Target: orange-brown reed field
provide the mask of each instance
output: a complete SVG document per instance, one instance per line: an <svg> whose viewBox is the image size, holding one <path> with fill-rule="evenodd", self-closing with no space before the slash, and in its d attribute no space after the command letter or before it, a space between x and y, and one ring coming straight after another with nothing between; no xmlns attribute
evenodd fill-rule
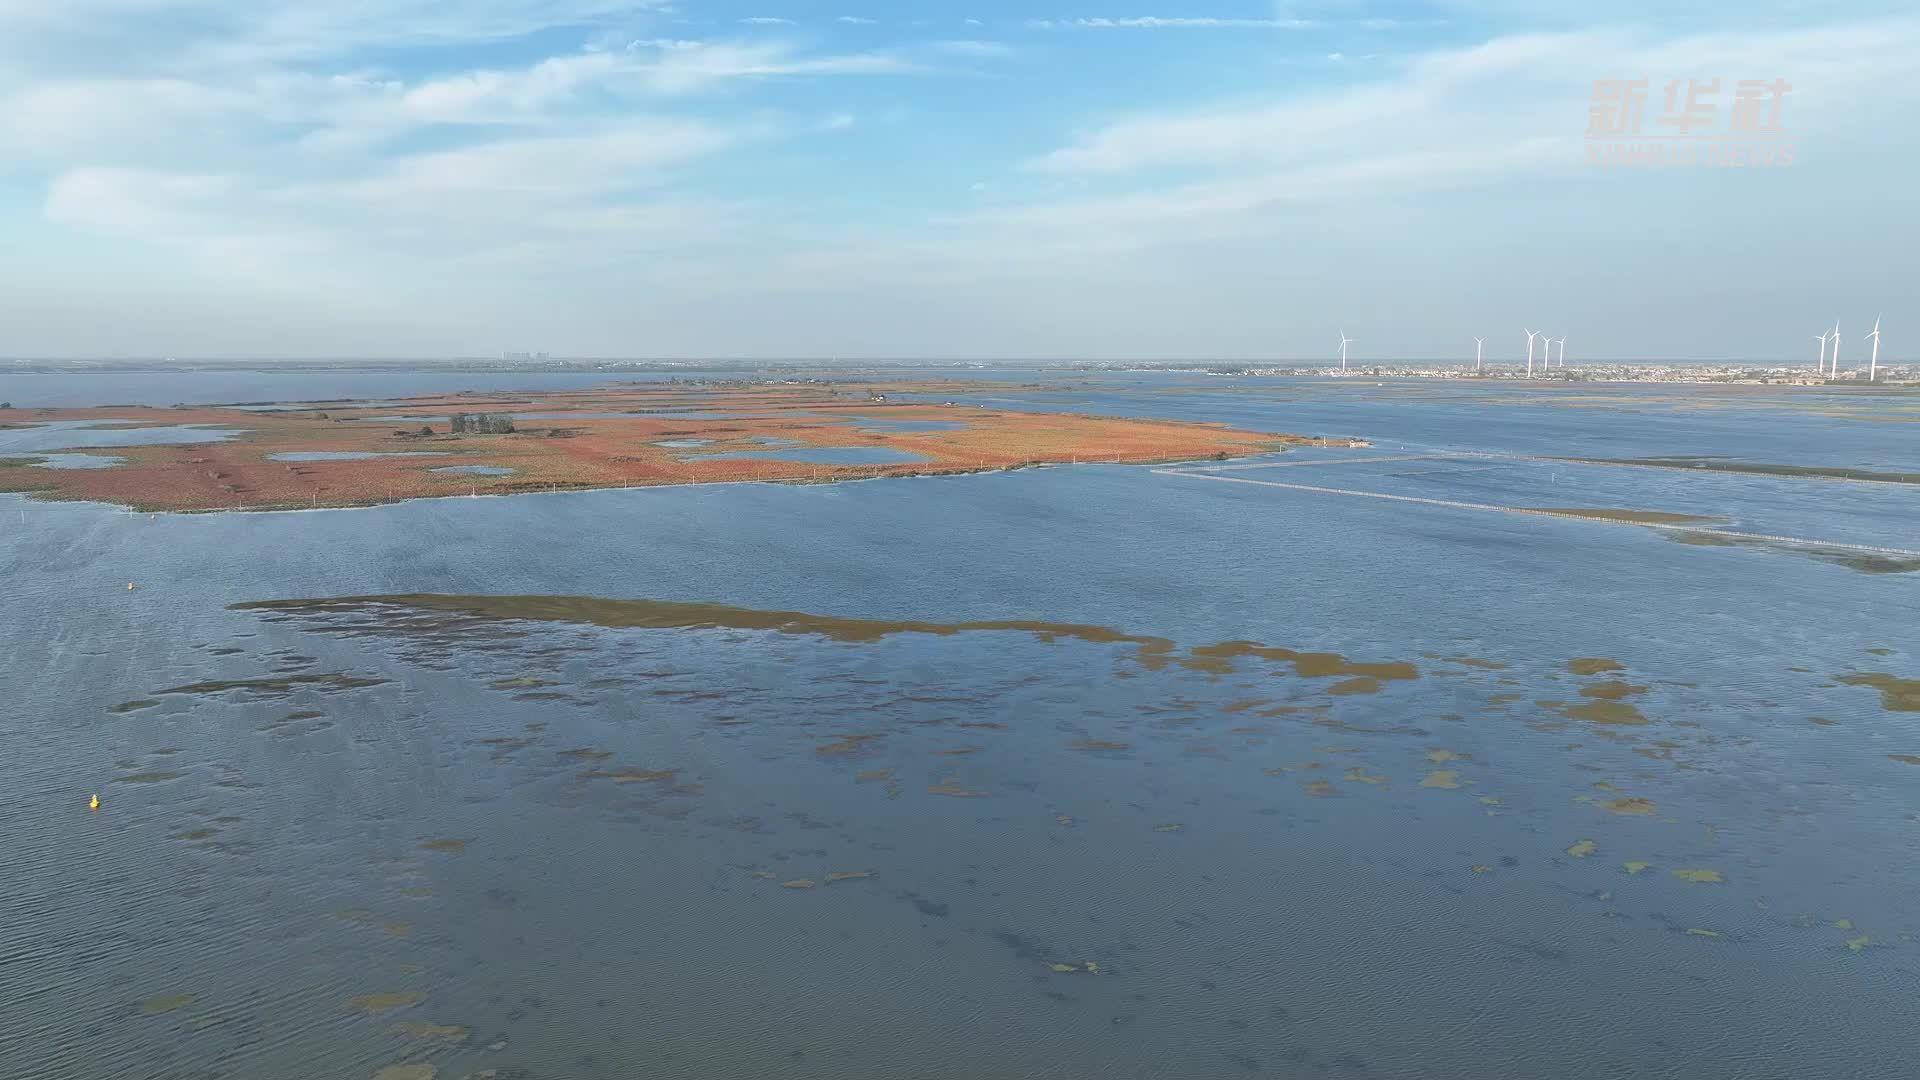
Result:
<svg viewBox="0 0 1920 1080"><path fill-rule="evenodd" d="M1298 436L1237 430L1222 425L1033 412L895 400L899 394L1014 392L1018 387L919 383L626 386L592 390L456 394L377 402L292 402L278 412L228 407L21 409L0 410L0 425L89 420L110 427L210 425L208 442L91 449L125 460L108 468L46 469L34 453L0 460L0 491L29 491L41 498L102 501L148 511L257 510L368 505L418 497L743 481L826 482L880 477L962 473L1056 463L1145 463L1245 455L1306 441ZM917 456L901 464L817 464L765 458L714 458L706 455L847 447L884 448ZM521 414L508 434L453 433L452 418L457 414ZM276 456L311 453L369 454L357 460L276 460ZM460 465L511 470L502 476L436 471ZM939 430L883 430L932 422Z"/></svg>

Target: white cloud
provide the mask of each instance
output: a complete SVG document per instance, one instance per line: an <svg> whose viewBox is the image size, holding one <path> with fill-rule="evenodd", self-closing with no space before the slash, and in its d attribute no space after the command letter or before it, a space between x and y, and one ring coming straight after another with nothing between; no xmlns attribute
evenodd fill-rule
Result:
<svg viewBox="0 0 1920 1080"><path fill-rule="evenodd" d="M1508 175L1518 169L1536 169L1577 164L1578 138L1541 136L1490 146L1377 153L1332 161L1307 163L1282 171L1240 176L1118 195L984 211L948 220L957 224L995 224L1018 228L1055 227L1110 229L1125 226L1152 225L1245 212L1284 202L1327 202L1392 188L1424 188Z"/></svg>
<svg viewBox="0 0 1920 1080"><path fill-rule="evenodd" d="M1645 76L1658 83L1666 77L1721 73L1730 79L1796 72L1797 110L1827 107L1844 118L1843 101L1912 97L1913 56L1920 55L1920 20L1893 20L1820 29L1695 35L1674 39L1655 38L1642 31L1606 30L1508 35L1468 48L1435 51L1399 62L1387 77L1334 90L1315 90L1281 97L1269 104L1245 104L1144 114L1096 129L1026 164L1031 171L1056 174L1115 175L1159 168L1233 167L1376 152L1379 147L1436 148L1511 144L1539 134L1582 135L1593 78Z"/></svg>
<svg viewBox="0 0 1920 1080"><path fill-rule="evenodd" d="M837 53L787 37L781 17L695 19L629 0L0 0L0 169L11 183L43 186L39 221L0 215L0 235L32 245L0 272L9 335L37 317L42 340L89 340L22 305L59 259L113 251L92 273L139 319L143 295L232 296L282 289L294 300L244 313L265 345L313 310L391 314L378 333L432 324L547 338L541 348L619 351L620 333L671 351L833 351L880 296L915 316L874 334L900 352L965 348L989 325L1008 351L1128 350L1147 340L1201 349L1261 322L1331 308L1362 274L1368 289L1417 305L1412 267L1509 238L1525 257L1558 243L1587 280L1646 261L1607 226L1565 236L1597 196L1618 221L1638 212L1637 244L1677 235L1703 252L1694 281L1736 280L1752 219L1769 225L1765 248L1857 251L1818 286L1874 269L1890 291L1913 277L1872 243L1900 218L1897 182L1915 156L1908 109L1919 91L1920 21L1720 20L1739 31L1677 35L1662 23L1530 34L1523 26L1586 24L1592 11L1563 3L1530 7L1481 45L1377 57L1366 35L1294 36L1295 28L1386 29L1358 0L1230 8L1274 17L1149 16L1034 20L1091 47L1131 30L1199 65L1232 32L1293 49L1283 78L1250 93L1258 72L1234 72L1232 100L1073 117L1035 108L997 140L911 138L934 110L906 93L884 103L827 79L949 73L1011 52L974 18L941 17L953 38L916 30L886 48ZM1789 78L1788 123L1804 135L1806 168L1717 179L1723 189L1774 192L1748 199L1745 225L1710 191L1686 211L1670 206L1679 178L1598 186L1579 159L1592 78L1617 75L1661 81L1668 77ZM1293 308L1250 286L1246 312L1213 297L1218 283L1273 274L1304 290ZM908 186L853 165L884 139L936 179ZM1209 84L1132 85L1109 101L1194 101ZM1115 69L1076 48L1047 77L1113 79ZM1888 168L1818 172L1827 153L1882 151ZM716 315L800 295L762 330ZM1476 15L1519 0L1436 0L1413 10ZM1512 265L1484 252L1464 256L1467 277ZM1817 215L1812 244L1774 237ZM820 80L803 95L765 92L791 80ZM875 208L888 225L837 225ZM1599 335L1568 317L1562 325L1599 348Z"/></svg>
<svg viewBox="0 0 1920 1080"><path fill-rule="evenodd" d="M215 175L170 174L148 170L117 168L80 168L57 176L50 186L44 204L44 215L52 222L98 232L176 237L190 235L195 231L207 206L216 198L233 190L231 178Z"/></svg>
<svg viewBox="0 0 1920 1080"><path fill-rule="evenodd" d="M841 15L836 18L836 22L851 25L876 25L878 21L871 18L846 15Z"/></svg>
<svg viewBox="0 0 1920 1080"><path fill-rule="evenodd" d="M478 196L495 205L528 198L551 199L656 182L659 169L721 150L733 141L729 134L704 125L662 123L619 128L595 134L504 140L404 158L379 175L348 184L339 193L368 203L409 206L425 211L449 207L449 197Z"/></svg>
<svg viewBox="0 0 1920 1080"><path fill-rule="evenodd" d="M405 113L424 122L463 122L498 120L505 113L538 113L564 101L586 87L621 73L622 58L608 52L589 52L549 58L517 71L481 70L424 82L408 89L398 101Z"/></svg>
<svg viewBox="0 0 1920 1080"><path fill-rule="evenodd" d="M1012 54L1013 50L1011 46L1001 42L978 40L943 40L930 43L930 47L935 50L957 56L980 58L1004 57Z"/></svg>
<svg viewBox="0 0 1920 1080"><path fill-rule="evenodd" d="M1066 19L1029 19L1025 24L1032 29L1305 29L1318 25L1314 21L1294 18L1194 17L1137 16L1133 17L1085 17Z"/></svg>
<svg viewBox="0 0 1920 1080"><path fill-rule="evenodd" d="M238 112L246 107L250 95L175 78L88 79L30 85L10 96L0 96L0 156L82 151L90 144L113 142L129 147L190 134L196 123L211 115Z"/></svg>
<svg viewBox="0 0 1920 1080"><path fill-rule="evenodd" d="M564 26L584 32L644 20L667 9L663 0L211 0L5 0L0 3L0 70L43 71L50 63L85 63L107 71L164 69L175 76L262 64L338 57L364 47L391 49L452 46L508 40Z"/></svg>

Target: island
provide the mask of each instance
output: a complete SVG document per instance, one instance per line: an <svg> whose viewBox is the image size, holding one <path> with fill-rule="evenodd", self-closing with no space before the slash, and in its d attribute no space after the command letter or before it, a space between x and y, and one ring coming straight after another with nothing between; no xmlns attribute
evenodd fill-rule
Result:
<svg viewBox="0 0 1920 1080"><path fill-rule="evenodd" d="M259 402L206 406L7 409L0 422L14 428L62 425L61 449L0 456L0 489L48 499L99 501L150 513L364 506L424 497L736 482L824 483L877 478L968 473L1070 463L1165 463L1266 453L1313 441L1305 436L1239 430L1221 424L1113 417L959 402L956 398L1006 395L1020 389L983 382L739 382L720 383L659 382L528 393L465 393L385 400ZM150 428L153 445L123 433ZM116 435L87 446L97 431Z"/></svg>

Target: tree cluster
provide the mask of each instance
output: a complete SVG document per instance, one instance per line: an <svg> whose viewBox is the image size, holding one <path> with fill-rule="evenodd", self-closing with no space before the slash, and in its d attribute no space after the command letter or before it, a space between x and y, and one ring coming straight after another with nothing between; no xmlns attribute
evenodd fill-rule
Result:
<svg viewBox="0 0 1920 1080"><path fill-rule="evenodd" d="M455 434L507 434L515 431L511 416L506 414L460 413L453 416L451 422L451 431Z"/></svg>

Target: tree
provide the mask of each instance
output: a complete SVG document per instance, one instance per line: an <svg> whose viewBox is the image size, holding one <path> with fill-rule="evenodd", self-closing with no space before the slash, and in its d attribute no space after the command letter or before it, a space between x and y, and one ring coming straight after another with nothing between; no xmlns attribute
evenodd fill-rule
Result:
<svg viewBox="0 0 1920 1080"><path fill-rule="evenodd" d="M515 431L511 416L507 414L490 414L482 413L474 414L460 413L453 416L451 422L451 430L457 434L509 434Z"/></svg>

